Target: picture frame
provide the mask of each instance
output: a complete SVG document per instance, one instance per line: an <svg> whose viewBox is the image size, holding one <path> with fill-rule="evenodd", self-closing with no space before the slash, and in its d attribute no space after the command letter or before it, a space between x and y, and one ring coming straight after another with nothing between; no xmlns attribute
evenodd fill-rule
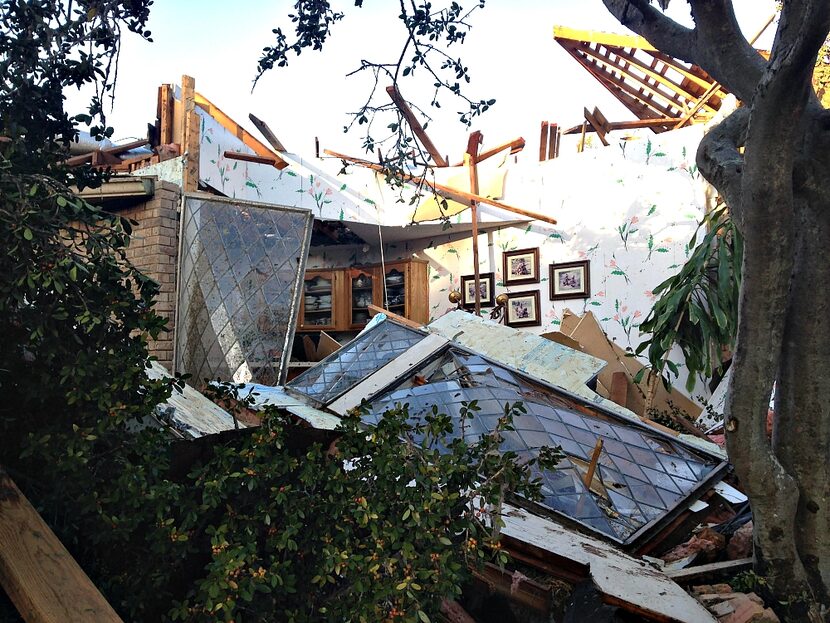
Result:
<svg viewBox="0 0 830 623"><path fill-rule="evenodd" d="M555 263L550 265L550 300L556 300L588 298L591 294L590 285L590 260L585 260L571 262Z"/></svg>
<svg viewBox="0 0 830 623"><path fill-rule="evenodd" d="M540 272L539 247L536 248L524 249L512 251L507 251L503 253L503 282L506 287L517 285L536 283L540 283Z"/></svg>
<svg viewBox="0 0 830 623"><path fill-rule="evenodd" d="M506 303L505 316L505 322L507 326L514 327L541 326L540 293L537 289L533 291L527 291L507 293L508 299Z"/></svg>
<svg viewBox="0 0 830 623"><path fill-rule="evenodd" d="M495 306L495 275L492 271L488 273L480 273L479 277L480 293L480 307L491 307ZM462 307L467 308L475 308L475 275L463 275L461 279Z"/></svg>

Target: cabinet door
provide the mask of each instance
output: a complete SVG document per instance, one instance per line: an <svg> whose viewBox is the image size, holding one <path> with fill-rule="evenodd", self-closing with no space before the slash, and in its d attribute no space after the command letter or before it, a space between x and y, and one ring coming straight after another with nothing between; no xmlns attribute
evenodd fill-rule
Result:
<svg viewBox="0 0 830 623"><path fill-rule="evenodd" d="M358 330L363 328L368 321L370 316L367 305L373 304L375 299L374 292L376 284L376 271L371 268L358 269L354 268L345 271L347 297L344 303L346 307L346 322L350 330Z"/></svg>
<svg viewBox="0 0 830 623"><path fill-rule="evenodd" d="M384 281L385 288L381 286L380 294L381 298L381 306L398 315L408 317L407 310L407 287L409 280L408 262L400 262L402 263L387 264L385 268Z"/></svg>
<svg viewBox="0 0 830 623"><path fill-rule="evenodd" d="M337 271L308 271L305 276L303 286L303 295L301 300L299 330L303 331L326 330L335 330L338 316L338 307L341 303L337 294L339 280Z"/></svg>

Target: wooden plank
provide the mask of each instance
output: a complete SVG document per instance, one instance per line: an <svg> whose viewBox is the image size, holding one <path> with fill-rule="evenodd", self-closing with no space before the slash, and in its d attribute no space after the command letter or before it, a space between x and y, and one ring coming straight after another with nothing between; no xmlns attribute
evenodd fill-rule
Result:
<svg viewBox="0 0 830 623"><path fill-rule="evenodd" d="M583 108L583 113L586 120L594 130L604 146L609 146L609 143L605 137L605 132L602 126L599 122L594 116L587 108Z"/></svg>
<svg viewBox="0 0 830 623"><path fill-rule="evenodd" d="M742 559L718 562L665 572L671 579L680 584L689 584L693 582L697 582L702 579L708 580L715 579L719 580L723 578L732 577L735 573L752 568L753 562L753 558Z"/></svg>
<svg viewBox="0 0 830 623"><path fill-rule="evenodd" d="M436 193L463 204L469 204L472 200L489 205L536 220L546 222L553 225L558 224L556 220L545 215L508 205L490 198L455 189L426 179L406 174L399 174L404 181L427 185ZM381 172L387 173L388 169L380 165L362 159L349 156L326 149L325 154Z"/></svg>
<svg viewBox="0 0 830 623"><path fill-rule="evenodd" d="M407 103L400 93L397 86L393 85L386 88L386 91L413 131L413 132L427 151L431 156L438 167L447 167L449 162L442 156L433 143Z"/></svg>
<svg viewBox="0 0 830 623"><path fill-rule="evenodd" d="M652 51L656 49L644 38L640 36L616 34L607 32L587 30L582 30L560 26L554 26L554 39L562 45L564 41L587 43L594 43L609 46L635 48L647 51Z"/></svg>
<svg viewBox="0 0 830 623"><path fill-rule="evenodd" d="M520 137L516 139L489 149L482 152L478 155L477 162L481 162L509 148L511 155L521 152L526 145L525 139ZM463 159L463 161L452 166L463 166L464 164Z"/></svg>
<svg viewBox="0 0 830 623"><path fill-rule="evenodd" d="M397 379L420 366L429 358L450 341L445 338L436 334L428 334L422 340L369 376L339 398L327 405L328 409L340 415L345 415L352 409L360 405L363 400L371 400L375 395Z"/></svg>
<svg viewBox="0 0 830 623"><path fill-rule="evenodd" d="M277 169L282 170L290 165L284 160L277 157L263 156L227 150L223 154L223 156L228 159L244 161L254 163L271 165Z"/></svg>
<svg viewBox="0 0 830 623"><path fill-rule="evenodd" d="M603 446L603 439L598 437L594 448L587 471L584 478L584 483L587 488L591 488L593 481L596 468Z"/></svg>
<svg viewBox="0 0 830 623"><path fill-rule="evenodd" d="M541 124L540 134L539 149L539 161L541 162L547 160L547 149L549 129L549 125L548 121L542 121Z"/></svg>
<svg viewBox="0 0 830 623"><path fill-rule="evenodd" d="M371 316L373 316L378 313L382 313L392 320L398 323L412 328L419 329L423 328L423 324L417 322L390 311L382 307L371 304L367 306Z"/></svg>
<svg viewBox="0 0 830 623"><path fill-rule="evenodd" d="M7 474L0 468L0 579L0 583L26 623L80 623L90 621L109 623L122 622L120 618Z"/></svg>
<svg viewBox="0 0 830 623"><path fill-rule="evenodd" d="M254 125L260 132L275 151L279 152L283 152L287 151L283 145L265 122L261 120L251 113L249 113L249 118Z"/></svg>

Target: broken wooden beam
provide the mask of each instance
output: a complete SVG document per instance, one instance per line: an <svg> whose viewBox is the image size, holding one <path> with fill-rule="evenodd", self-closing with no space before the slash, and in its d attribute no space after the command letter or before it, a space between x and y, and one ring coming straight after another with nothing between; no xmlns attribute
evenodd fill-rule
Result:
<svg viewBox="0 0 830 623"><path fill-rule="evenodd" d="M440 167L447 167L449 162L442 156L433 143L407 103L398 90L397 86L393 85L386 88L386 91L411 128L415 135L433 159L436 165Z"/></svg>
<svg viewBox="0 0 830 623"><path fill-rule="evenodd" d="M261 120L251 113L249 113L249 118L253 124L275 151L279 152L283 152L287 151L283 145L265 122Z"/></svg>
<svg viewBox="0 0 830 623"><path fill-rule="evenodd" d="M460 203L469 205L471 201L487 204L532 219L555 225L557 221L551 217L505 204L487 197L452 188L429 180L404 173L398 173L402 180L418 184L422 183L430 187L435 193ZM389 169L381 165L365 160L345 155L326 149L325 154L383 173L390 173Z"/></svg>
<svg viewBox="0 0 830 623"><path fill-rule="evenodd" d="M0 468L0 580L0 584L26 623L80 623L86 621L109 623L120 623L121 619L8 475Z"/></svg>
<svg viewBox="0 0 830 623"><path fill-rule="evenodd" d="M224 158L260 164L267 164L273 166L279 170L281 170L289 166L288 162L275 156L263 156L227 150L223 154Z"/></svg>
<svg viewBox="0 0 830 623"><path fill-rule="evenodd" d="M150 139L141 139L113 147L97 150L93 150L87 153L71 157L61 163L66 166L77 166L87 162L91 162L97 158L100 164L105 164L112 161L108 156L114 157L126 152L147 145Z"/></svg>

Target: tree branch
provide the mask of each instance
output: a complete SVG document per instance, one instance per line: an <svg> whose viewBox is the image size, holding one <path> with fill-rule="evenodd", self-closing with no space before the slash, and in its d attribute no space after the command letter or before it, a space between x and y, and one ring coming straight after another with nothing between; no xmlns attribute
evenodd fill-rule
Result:
<svg viewBox="0 0 830 623"><path fill-rule="evenodd" d="M690 62L694 62L698 51L695 31L679 24L654 7L646 0L602 0L606 7L618 20L621 24L647 39L650 43L660 50L676 58Z"/></svg>
<svg viewBox="0 0 830 623"><path fill-rule="evenodd" d="M696 159L700 171L704 178L712 184L724 198L732 216L740 230L743 225L743 214L741 210L741 187L744 163L744 159L739 150L745 143L750 111L749 107L740 107L733 112L704 136L698 148Z"/></svg>

